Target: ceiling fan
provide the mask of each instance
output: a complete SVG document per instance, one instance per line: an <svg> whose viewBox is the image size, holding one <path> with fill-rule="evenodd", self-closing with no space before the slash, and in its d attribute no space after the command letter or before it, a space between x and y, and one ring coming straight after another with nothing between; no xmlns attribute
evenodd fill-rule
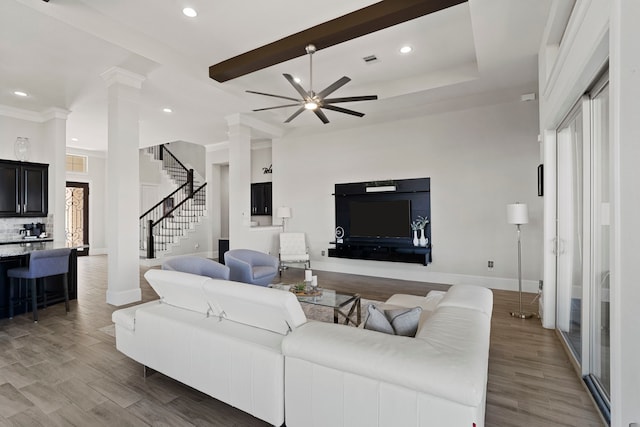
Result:
<svg viewBox="0 0 640 427"><path fill-rule="evenodd" d="M312 68L312 59L313 55L316 51L315 45L309 44L306 49L310 59L310 68L309 91L307 91L299 84L294 79L290 74L282 74L296 90L301 95L302 99L247 90L246 92L256 94L294 101L296 103L258 109L252 111L261 111L296 106L300 107L283 123L288 123L304 111L304 109L313 111L320 120L325 124L330 122L322 110L325 109L335 111L360 117L364 116L364 113L332 105L338 103L374 100L378 99L377 95L334 98L325 98L329 95L350 81L349 77L344 76L318 93L314 92L312 86L313 69Z"/></svg>

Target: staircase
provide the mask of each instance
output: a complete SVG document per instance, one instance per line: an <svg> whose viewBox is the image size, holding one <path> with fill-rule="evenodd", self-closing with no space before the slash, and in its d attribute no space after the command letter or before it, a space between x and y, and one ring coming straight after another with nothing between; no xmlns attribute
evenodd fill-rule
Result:
<svg viewBox="0 0 640 427"><path fill-rule="evenodd" d="M156 160L161 162L162 168L175 184L177 188L146 212L140 216L140 249L146 258L153 258L160 257L181 239L187 235L206 213L206 183L201 184L193 169L189 169L181 162L163 145L146 148L146 151Z"/></svg>

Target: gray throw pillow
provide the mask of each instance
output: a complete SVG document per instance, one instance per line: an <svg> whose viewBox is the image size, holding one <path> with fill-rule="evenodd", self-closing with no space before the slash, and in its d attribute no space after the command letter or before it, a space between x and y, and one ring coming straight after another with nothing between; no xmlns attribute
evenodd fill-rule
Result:
<svg viewBox="0 0 640 427"><path fill-rule="evenodd" d="M364 328L367 329L385 333L390 334L394 334L394 330L391 324L383 312L378 309L374 304L370 304L367 309L368 314L364 324Z"/></svg>
<svg viewBox="0 0 640 427"><path fill-rule="evenodd" d="M422 311L422 307L415 307L413 308L405 308L385 310L385 315L392 327L395 334L398 335L411 337L415 337Z"/></svg>

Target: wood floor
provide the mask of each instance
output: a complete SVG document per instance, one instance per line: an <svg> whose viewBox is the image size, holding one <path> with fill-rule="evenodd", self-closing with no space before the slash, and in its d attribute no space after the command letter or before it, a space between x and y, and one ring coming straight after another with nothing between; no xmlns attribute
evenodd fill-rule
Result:
<svg viewBox="0 0 640 427"><path fill-rule="evenodd" d="M100 330L111 323L111 314L116 308L105 303L107 261L105 256L79 257L78 301L72 301L70 314L65 316L63 303L40 311L40 323L33 324L29 315L0 320L0 426L267 426L263 422L158 373L143 379L141 366L115 350L115 338ZM539 320L520 320L511 318L508 313L517 306L517 292L494 291L494 308L492 324L486 421L486 427L531 426L599 426L603 425L587 393L576 376L554 332L541 328ZM448 286L315 271L321 286L360 293L366 299L383 300L395 293L423 294L432 289L444 290ZM283 281L301 280L303 271L291 269L284 272ZM154 292L141 277L143 301L155 299ZM533 296L527 295L523 301L529 302Z"/></svg>

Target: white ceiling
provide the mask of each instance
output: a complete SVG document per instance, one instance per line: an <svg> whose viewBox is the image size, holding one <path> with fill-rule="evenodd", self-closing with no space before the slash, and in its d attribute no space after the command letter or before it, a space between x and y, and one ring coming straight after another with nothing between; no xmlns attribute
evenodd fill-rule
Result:
<svg viewBox="0 0 640 427"><path fill-rule="evenodd" d="M140 121L141 147L178 140L206 145L226 140L226 116L237 113L249 113L261 120L282 126L284 130L310 131L351 126L479 104L512 100L537 88L537 54L552 0L475 0L319 51L314 56L314 90L319 91L344 75L353 79L332 96L378 95L380 100L339 105L366 113L363 119L326 110L330 123L324 126L313 113L304 112L289 124L281 124L297 107L254 113L250 110L289 102L244 92L250 90L297 97L296 93L281 75L286 72L303 78L302 85L308 89L309 60L306 55L221 84L208 77L208 66L376 2L368 0L325 0L312 10L308 2L277 0L246 2L235 0L49 0L1 0L0 5L0 106L40 113L52 107L68 109L67 146L97 150L107 149L106 86L99 74L116 65L146 76L142 89ZM185 5L194 7L200 15L189 19L180 12ZM397 49L408 43L415 49L410 55L401 55ZM380 59L368 65L361 58L374 54ZM30 96L22 99L12 94L16 90L26 91ZM162 107L172 107L173 114L162 113Z"/></svg>

